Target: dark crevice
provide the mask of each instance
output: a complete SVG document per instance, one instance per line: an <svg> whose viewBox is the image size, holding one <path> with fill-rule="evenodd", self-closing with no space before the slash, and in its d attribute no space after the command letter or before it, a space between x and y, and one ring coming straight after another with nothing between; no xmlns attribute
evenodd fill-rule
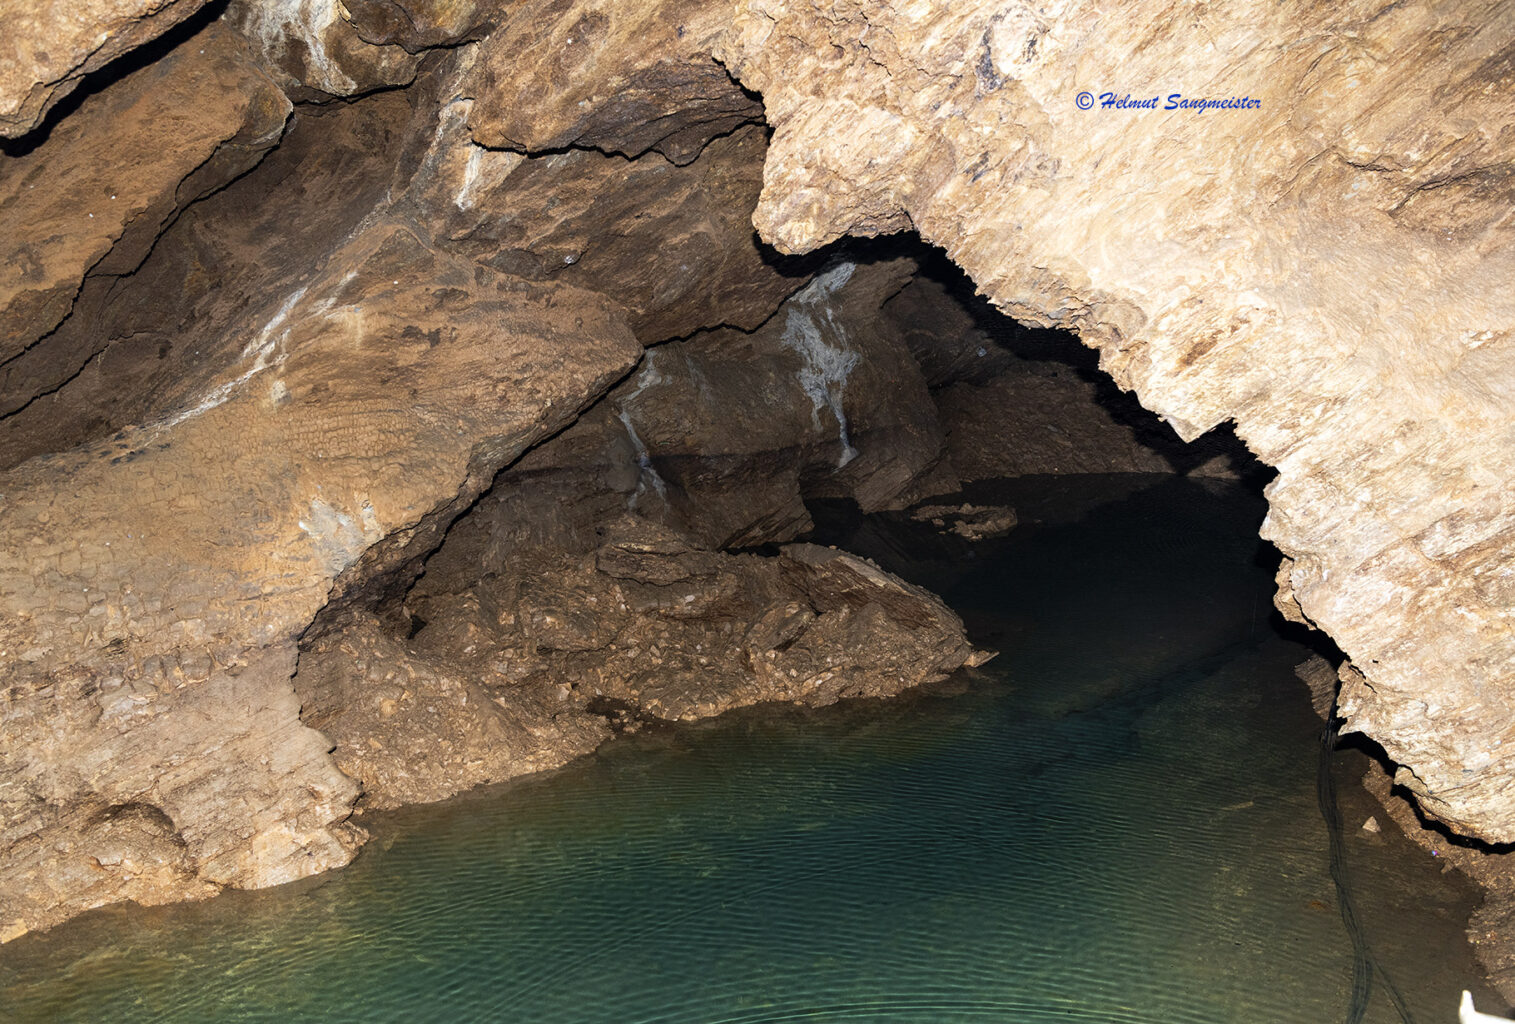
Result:
<svg viewBox="0 0 1515 1024"><path fill-rule="evenodd" d="M635 162L654 152L674 167L684 167L696 162L712 142L730 137L747 128L757 126L768 127L761 117L741 120L729 129L714 133L702 143L693 156L681 163L673 160L659 148L667 139L661 139L637 153L631 154L615 149L575 142L555 147L529 147L520 145L490 146L478 142L470 136L471 144L487 151L515 153L533 159L568 155L576 153L590 153L605 157L617 157L628 163Z"/></svg>
<svg viewBox="0 0 1515 1024"><path fill-rule="evenodd" d="M45 142L58 123L78 109L87 100L137 71L160 60L173 50L191 39L222 15L230 0L212 0L197 12L153 39L122 55L98 70L85 74L77 87L50 108L40 124L26 134L10 139L0 138L0 156L17 157L28 155Z"/></svg>
<svg viewBox="0 0 1515 1024"><path fill-rule="evenodd" d="M78 379L90 366L98 362L109 348L109 344L89 355L77 369L56 384L34 394L16 408L0 414L0 423L22 414L38 401L56 394Z"/></svg>

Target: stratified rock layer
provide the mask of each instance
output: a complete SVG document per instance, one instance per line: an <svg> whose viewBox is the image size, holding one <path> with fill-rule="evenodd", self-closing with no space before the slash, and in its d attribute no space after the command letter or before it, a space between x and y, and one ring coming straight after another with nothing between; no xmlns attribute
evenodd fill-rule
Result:
<svg viewBox="0 0 1515 1024"><path fill-rule="evenodd" d="M744 84L762 93L773 134L756 225L782 250L805 251L844 235L914 229L949 253L999 306L1022 320L1073 328L1101 352L1101 365L1188 438L1229 419L1250 448L1278 470L1264 533L1292 559L1289 582L1301 613L1340 643L1358 669L1340 697L1351 724L1383 743L1427 811L1461 831L1492 840L1515 841L1515 489L1515 222L1510 219L1515 151L1515 5L1503 1L1447 6L1369 3L1208 6L1176 17L1135 2L1038 8L994 2L813 4L758 0L742 5L715 52ZM1248 109L1103 107L1101 94L1248 100Z"/></svg>
<svg viewBox="0 0 1515 1024"><path fill-rule="evenodd" d="M49 110L81 85L84 76L102 68L120 56L162 34L200 9L207 0L90 0L84 4L56 0L7 0L0 4L0 23L6 27L0 43L0 137L17 137L35 129Z"/></svg>
<svg viewBox="0 0 1515 1024"><path fill-rule="evenodd" d="M65 455L33 460L1 476L0 653L7 659L6 745L0 759L1 850L0 913L11 933L48 924L82 908L136 893L140 886L126 859L110 865L77 822L101 808L141 807L141 819L168 829L200 884L263 887L345 863L356 844L344 820L359 789L328 756L329 742L300 722L294 693L295 643L345 572L369 580L436 544L441 529L483 489L498 468L570 420L586 401L627 370L640 351L615 308L593 293L496 275L436 251L409 228L381 220L358 232L312 282L245 320L242 359L191 408ZM105 866L96 886L80 888L69 877L96 860Z"/></svg>
<svg viewBox="0 0 1515 1024"><path fill-rule="evenodd" d="M775 261L746 224L766 157L755 224L782 251L810 250L843 236L913 229L942 246L998 305L1027 321L1078 329L1110 373L1189 438L1227 420L1279 473L1267 533L1286 553L1279 606L1329 631L1349 654L1340 709L1387 747L1429 812L1483 838L1515 839L1514 722L1515 366L1511 3L1228 6L1173 16L1134 1L1044 9L998 3L532 0L503 12L468 0L240 0L188 45L103 87L0 164L0 314L0 632L5 742L0 747L0 940L114 899L157 901L288 880L345 862L362 835L346 819L363 779L375 803L428 799L589 750L617 719L710 713L739 702L891 692L962 662L961 625L846 557L796 547L768 560L711 549L791 539L806 523L805 497L850 497L866 510L901 505L986 473L1085 468L1157 468L1121 424L1071 415L1088 384L1020 365L954 327L949 345L911 326L934 300L886 301L911 272L883 261ZM0 135L26 132L82 75L195 9L185 0L14 17L16 58L0 66ZM1000 458L984 425L989 404L1081 425ZM1203 90L1248 104L1200 111L1102 103ZM544 521L564 498L557 546L499 527L518 507ZM290 104L404 86L298 117L284 142ZM968 531L1004 529L1012 514L958 506ZM592 596L616 611L587 619L563 608ZM645 520L612 538L606 525L628 510Z"/></svg>
<svg viewBox="0 0 1515 1024"><path fill-rule="evenodd" d="M599 0L531 0L512 7L507 22L485 43L482 62L466 88L478 101L469 121L475 140L482 145L535 152L572 146L634 156L656 149L677 165L691 162L711 139L762 119L762 105L742 90L711 55L711 45L730 17L725 5L704 0L655 0L636 4Z"/></svg>
<svg viewBox="0 0 1515 1024"><path fill-rule="evenodd" d="M183 207L249 169L281 137L291 107L288 101L232 34L218 26L198 37L195 47L179 49L88 100L33 151L0 164L0 373L31 376L40 372L16 365L14 359L68 315L86 273L121 274L135 269L165 226Z"/></svg>

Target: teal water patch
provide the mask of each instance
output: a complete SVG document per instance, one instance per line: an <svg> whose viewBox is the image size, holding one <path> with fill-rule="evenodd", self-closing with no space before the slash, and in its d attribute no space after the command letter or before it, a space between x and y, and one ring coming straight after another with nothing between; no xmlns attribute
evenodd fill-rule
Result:
<svg viewBox="0 0 1515 1024"><path fill-rule="evenodd" d="M1257 501L1226 490L1164 484L1098 507L1078 521L1028 527L980 553L943 588L977 633L1006 650L952 696L922 694L813 712L768 708L623 739L561 771L435 805L366 818L377 839L349 869L305 884L169 908L112 908L0 949L0 1019L24 1021L517 1022L527 1024L766 1024L770 1022L1326 1022L1346 1019L1353 955L1328 871L1328 837L1315 803L1318 723L1290 669L1306 653L1269 626L1270 565L1257 555ZM1406 842L1352 835L1366 866L1354 896L1389 941L1377 946L1421 1021L1446 1020L1474 970L1459 928L1471 896ZM1378 986L1364 1019L1375 1024L1401 1019Z"/></svg>

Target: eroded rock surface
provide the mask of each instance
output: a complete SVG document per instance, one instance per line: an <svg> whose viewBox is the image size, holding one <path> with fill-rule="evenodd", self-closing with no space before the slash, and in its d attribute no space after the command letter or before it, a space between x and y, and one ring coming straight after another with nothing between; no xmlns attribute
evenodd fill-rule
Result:
<svg viewBox="0 0 1515 1024"><path fill-rule="evenodd" d="M0 477L6 503L0 514L0 648L7 660L7 741L0 766L4 862L0 915L12 931L45 925L81 908L134 893L135 875L127 868L107 868L107 884L83 891L67 883L69 872L101 855L67 826L87 807L150 806L171 822L201 883L257 888L345 863L354 845L344 820L359 789L329 759L327 740L301 723L292 686L296 642L347 569L371 578L410 557L410 543L429 551L443 527L484 488L498 467L573 418L583 403L625 372L640 351L615 309L595 294L488 274L470 261L438 253L406 226L380 222L357 234L323 275L245 322L243 358L191 408L63 456L33 460ZM62 822L61 852L41 853L53 822ZM68 494L56 490L58 473L72 481Z"/></svg>
<svg viewBox="0 0 1515 1024"><path fill-rule="evenodd" d="M302 655L297 681L308 721L334 740L341 770L362 782L371 807L440 799L475 785L553 767L589 751L616 731L650 720L689 720L768 700L822 706L846 697L893 695L987 658L964 641L961 621L934 596L848 554L804 544L788 546L779 556L735 555L697 548L686 537L643 519L628 516L605 524L600 546L585 553L547 546L475 567L435 566L409 608L422 627L409 642L387 635L377 619L319 641Z"/></svg>
<svg viewBox="0 0 1515 1024"><path fill-rule="evenodd" d="M762 119L762 104L745 92L711 56L711 46L731 15L727 5L706 0L661 0L635 4L602 0L530 0L511 8L508 20L486 43L481 64L467 88L478 100L469 120L475 141L487 147L538 152L576 146L634 157L655 149L676 164L690 163L710 140Z"/></svg>
<svg viewBox="0 0 1515 1024"><path fill-rule="evenodd" d="M369 5L358 5L368 32L361 30L347 7L338 0L238 0L229 6L225 21L237 28L260 54L270 72L293 98L303 100L353 96L383 88L407 84L414 79L421 59L399 43L399 36L380 27L385 13Z"/></svg>
<svg viewBox="0 0 1515 1024"><path fill-rule="evenodd" d="M987 2L941 5L852 2L827 6L760 0L742 6L715 52L744 84L762 93L773 134L756 225L780 249L802 252L846 234L914 229L944 248L1000 307L1025 321L1073 328L1101 352L1101 365L1188 438L1229 419L1252 450L1278 470L1265 535L1291 557L1290 585L1303 615L1340 643L1360 673L1341 695L1352 724L1384 744L1427 811L1463 832L1491 840L1515 840L1513 559L1515 548L1515 294L1515 224L1509 218L1515 121L1510 53L1515 4L1208 6L1178 25L1136 3L1038 8ZM1078 109L1079 95L1247 97L1253 109Z"/></svg>
<svg viewBox="0 0 1515 1024"><path fill-rule="evenodd" d="M0 285L0 373L37 373L13 361L68 315L86 273L119 275L135 269L169 220L185 206L250 168L282 135L291 105L250 56L234 34L216 27L198 36L194 47L184 47L89 99L31 152L0 162Z"/></svg>
<svg viewBox="0 0 1515 1024"><path fill-rule="evenodd" d="M779 249L810 250L844 235L912 229L945 247L995 302L1029 321L1079 329L1113 375L1189 437L1228 418L1280 470L1269 534L1290 554L1282 605L1330 631L1354 658L1341 705L1398 756L1429 808L1463 829L1501 839L1515 823L1500 744L1509 721L1512 410L1509 186L1508 5L1436 15L1416 6L1203 10L1191 33L1144 31L1141 8L1032 10L1011 5L559 0L508 7L419 0L231 4L224 22L98 93L0 170L0 223L13 250L0 347L0 657L6 687L0 765L0 940L112 900L159 901L298 878L347 861L362 835L347 819L362 786L374 806L428 799L564 761L644 719L696 717L745 703L894 693L975 658L942 605L847 555L796 545L766 556L721 550L793 541L809 526L808 499L845 499L866 510L904 507L982 477L1035 471L1191 469L1094 404L1099 388L1064 360L1015 348L896 254L849 250L783 260L754 236L748 216ZM1168 114L1076 109L1079 88L1162 88L1178 72L1259 96L1261 109ZM920 510L970 538L1003 532L1015 513L951 501ZM1403 87L1414 60L1435 80ZM100 193L131 202L101 218Z"/></svg>
<svg viewBox="0 0 1515 1024"><path fill-rule="evenodd" d="M36 128L50 109L76 89L85 75L103 68L118 57L164 33L199 10L207 0L94 0L80 4L26 0L8 0L0 6L0 22L7 27L0 45L0 137L18 137Z"/></svg>

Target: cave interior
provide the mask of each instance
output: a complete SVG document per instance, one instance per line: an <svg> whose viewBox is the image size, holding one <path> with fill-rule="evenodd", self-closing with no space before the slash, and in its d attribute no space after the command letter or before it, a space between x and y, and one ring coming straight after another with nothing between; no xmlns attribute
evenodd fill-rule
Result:
<svg viewBox="0 0 1515 1024"><path fill-rule="evenodd" d="M753 227L773 133L760 97L678 33L538 3L498 24L482 5L348 3L341 20L299 36L266 5L218 0L81 80L28 130L0 144L0 212L12 271L0 296L0 477L14 550L0 592L35 611L5 639L10 687L0 849L0 939L45 932L78 915L127 944L122 904L161 905L324 877L423 804L478 810L480 798L546 800L498 785L578 764L608 742L682 744L718 714L760 733L773 716L825 736L868 715L942 715L935 702L1003 688L1043 670L1031 605L1055 606L1119 672L1025 696L1025 714L1058 723L1173 678L1210 679L1247 649L1252 700L1331 714L1340 650L1271 600L1280 554L1257 536L1272 473L1225 424L1187 442L1119 385L1074 332L1006 315L942 249L884 223L796 255L777 250ZM1445 889L1402 866L1433 847L1483 852L1393 795L1392 763L1360 735L1323 762L1350 818L1420 835L1366 855L1384 875L1439 908L1428 932L1461 943L1472 891ZM1132 574L1170 576L1167 590L1098 593L1100 574L1123 557L1069 530L1122 532L1122 516L1180 521ZM21 1006L42 1006L33 976L99 940L69 924L0 977ZM1414 952L1379 944L1381 983L1411 976L1442 1001L1449 972L1414 974ZM1234 595L1197 564L1212 528L1247 575ZM1026 589L996 563L1011 546L1049 588L1005 612L1003 591ZM1241 726L1194 738L1195 748L1248 759ZM1382 884L1365 896L1378 936L1398 928ZM1193 627L1197 648L1154 632L1165 614ZM602 48L589 71L567 58L575 37ZM1084 604L1055 589L1057 551ZM1124 618L1143 601L1170 602L1156 619ZM1320 825L1312 803L1278 829ZM900 696L899 712L863 699Z"/></svg>

